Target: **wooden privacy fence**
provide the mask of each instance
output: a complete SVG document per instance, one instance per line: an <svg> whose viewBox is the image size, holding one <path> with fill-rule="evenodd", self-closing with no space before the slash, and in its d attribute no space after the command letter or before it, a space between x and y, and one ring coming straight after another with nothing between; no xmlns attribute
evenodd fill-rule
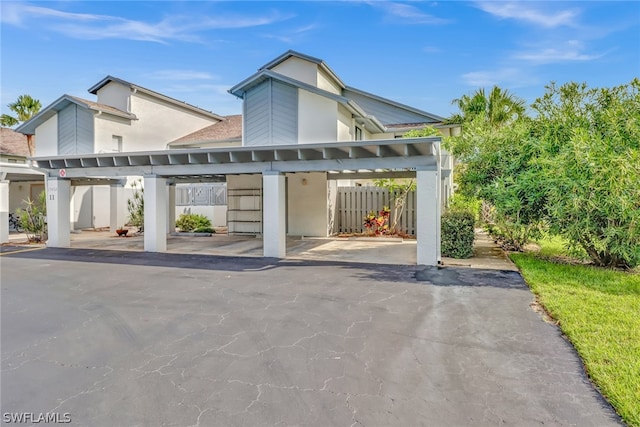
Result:
<svg viewBox="0 0 640 427"><path fill-rule="evenodd" d="M364 186L360 187L338 187L336 211L337 210L336 220L337 224L336 230L340 233L360 233L366 231L363 223L364 217L371 211L379 212L384 206L388 206L391 210L389 225L392 225L395 213L394 208L394 200L400 192L394 192L390 194L389 190L382 188L370 186ZM404 212L400 218L397 226L399 231L409 234L415 235L416 217L416 210L415 208L416 196L415 192L410 192L407 198Z"/></svg>

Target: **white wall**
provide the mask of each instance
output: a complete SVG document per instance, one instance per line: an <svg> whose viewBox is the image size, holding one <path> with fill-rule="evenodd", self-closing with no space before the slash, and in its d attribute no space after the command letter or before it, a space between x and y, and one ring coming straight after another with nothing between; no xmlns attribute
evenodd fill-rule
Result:
<svg viewBox="0 0 640 427"><path fill-rule="evenodd" d="M58 119L56 114L35 129L35 144L36 148L35 152L36 156L54 156L58 154Z"/></svg>
<svg viewBox="0 0 640 427"><path fill-rule="evenodd" d="M140 92L131 95L131 112L137 116L138 120L134 120L123 136L123 143L127 151L160 150L166 149L166 144L178 138L217 122L217 120L203 116L186 109L181 109L174 105L151 97Z"/></svg>
<svg viewBox="0 0 640 427"><path fill-rule="evenodd" d="M340 95L341 89L332 77L326 73L316 64L297 57L290 57L285 61L272 68L271 70L321 89Z"/></svg>
<svg viewBox="0 0 640 427"><path fill-rule="evenodd" d="M318 67L317 80L317 87L335 94L340 95L342 94L342 90L338 85L333 78L323 71Z"/></svg>
<svg viewBox="0 0 640 427"><path fill-rule="evenodd" d="M91 186L76 186L78 187L71 186L71 204L70 208L72 229L80 230L85 228L89 228L93 227L93 194Z"/></svg>
<svg viewBox="0 0 640 427"><path fill-rule="evenodd" d="M97 228L108 227L110 226L110 186L93 186L93 227Z"/></svg>
<svg viewBox="0 0 640 427"><path fill-rule="evenodd" d="M298 137L299 143L308 143L335 142L337 139L338 116L337 111L337 102L301 89L297 91L299 96L298 109Z"/></svg>
<svg viewBox="0 0 640 427"><path fill-rule="evenodd" d="M352 114L343 106L338 104L338 112L337 135L337 141L354 141L354 128Z"/></svg>
<svg viewBox="0 0 640 427"><path fill-rule="evenodd" d="M44 181L22 181L20 182L10 182L9 187L9 212L15 212L19 208L26 209L26 203L23 202L31 197L31 188L32 184L41 187L44 191Z"/></svg>
<svg viewBox="0 0 640 427"><path fill-rule="evenodd" d="M317 79L317 64L295 57L290 57L290 58L274 67L271 70L281 74L306 83L316 87L318 86Z"/></svg>
<svg viewBox="0 0 640 427"><path fill-rule="evenodd" d="M94 137L95 141L94 148L96 153L112 153L116 151L113 142L113 135L123 136L123 144L122 151L134 151L129 148L133 141L131 136L132 121L124 118L103 114L94 117Z"/></svg>
<svg viewBox="0 0 640 427"><path fill-rule="evenodd" d="M261 174L254 174L250 175L247 174L243 175L226 175L227 185L227 189L247 189L262 188Z"/></svg>
<svg viewBox="0 0 640 427"><path fill-rule="evenodd" d="M327 214L328 210L327 201L327 181L325 173L298 173L294 174L287 174L288 218L288 235L299 236L326 237L328 227Z"/></svg>
<svg viewBox="0 0 640 427"><path fill-rule="evenodd" d="M115 107L123 111L129 111L129 96L131 92L130 88L117 82L111 81L97 92L97 102Z"/></svg>
<svg viewBox="0 0 640 427"><path fill-rule="evenodd" d="M393 133L379 133L371 134L367 132L368 138L366 139L379 140L395 139L395 134Z"/></svg>

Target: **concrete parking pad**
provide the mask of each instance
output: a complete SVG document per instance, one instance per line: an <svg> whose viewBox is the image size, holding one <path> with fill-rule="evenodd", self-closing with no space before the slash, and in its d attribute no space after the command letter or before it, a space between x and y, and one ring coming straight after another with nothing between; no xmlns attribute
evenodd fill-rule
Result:
<svg viewBox="0 0 640 427"><path fill-rule="evenodd" d="M287 259L342 261L394 264L416 264L416 240L395 238L314 238L288 237L287 242ZM172 235L167 238L167 252L185 254L204 254L226 256L263 257L263 240L254 236L230 236L223 232L209 237L198 237L179 235ZM111 250L143 251L143 236L134 234L130 237L120 237L106 231L97 231L85 230L79 233L70 235L72 248Z"/></svg>
<svg viewBox="0 0 640 427"><path fill-rule="evenodd" d="M441 275L433 280L420 267L350 263L76 249L46 249L2 256L2 363L1 404L3 413L68 413L74 425L96 426L129 425L156 426L217 425L404 426L561 425L598 426L621 425L618 418L585 377L579 358L554 325L545 322L530 308L533 298L517 273L450 268L452 281Z"/></svg>

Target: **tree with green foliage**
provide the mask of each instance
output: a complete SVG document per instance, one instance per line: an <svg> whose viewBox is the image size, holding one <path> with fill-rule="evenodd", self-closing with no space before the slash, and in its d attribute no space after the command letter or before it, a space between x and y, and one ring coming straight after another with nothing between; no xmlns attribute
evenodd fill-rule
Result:
<svg viewBox="0 0 640 427"><path fill-rule="evenodd" d="M544 193L538 178L539 168L531 164L531 160L538 156L537 144L530 134L530 120L521 119L508 126L497 128L487 124L481 116L466 123L461 136L447 140L450 148L459 161L456 177L459 193L470 197L484 200L493 206L493 226L492 233L501 240L504 246L513 250L521 250L528 240L540 231L545 212Z"/></svg>
<svg viewBox="0 0 640 427"><path fill-rule="evenodd" d="M574 245L583 248L595 264L600 266L629 268L640 264L640 79L636 78L629 84L611 88L588 88L586 84L569 83L559 87L553 84L549 85L546 93L532 105L538 116L532 131L543 146L543 155L538 158L536 164L542 171L540 180L544 182L548 221L553 232L566 238Z"/></svg>
<svg viewBox="0 0 640 427"><path fill-rule="evenodd" d="M7 105L10 110L15 113L15 117L4 113L0 117L0 125L7 127L11 127L24 122L28 120L39 112L41 108L41 104L39 100L35 99L29 95L20 95L16 101ZM27 135L27 144L30 155L33 156L35 152L33 144L33 135Z"/></svg>
<svg viewBox="0 0 640 427"><path fill-rule="evenodd" d="M481 119L492 127L499 127L516 121L524 116L526 111L525 102L508 91L504 90L497 86L494 86L487 96L483 87L469 95L464 95L460 98L452 100L452 104L458 107L459 112L450 117L446 122L450 124L463 124L474 120Z"/></svg>
<svg viewBox="0 0 640 427"><path fill-rule="evenodd" d="M488 201L494 206L498 231L517 250L544 224L552 233L565 237L572 246L583 248L597 266L631 268L640 264L640 80L636 79L629 84L613 88L588 88L586 84L569 83L559 87L551 84L544 95L531 106L538 116L531 119L522 117L505 126L494 127L482 114L465 121L461 137L448 139L449 148L461 162L457 175L460 192Z"/></svg>

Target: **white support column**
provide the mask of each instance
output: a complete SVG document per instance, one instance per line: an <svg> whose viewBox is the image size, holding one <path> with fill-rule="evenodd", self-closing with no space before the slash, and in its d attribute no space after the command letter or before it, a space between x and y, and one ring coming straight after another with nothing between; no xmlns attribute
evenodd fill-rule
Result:
<svg viewBox="0 0 640 427"><path fill-rule="evenodd" d="M167 248L167 235L166 231L167 225L167 201L166 178L154 176L144 176L144 250L148 252L164 252Z"/></svg>
<svg viewBox="0 0 640 427"><path fill-rule="evenodd" d="M276 171L265 171L263 174L263 253L265 257L285 258L286 254L286 180L285 176Z"/></svg>
<svg viewBox="0 0 640 427"><path fill-rule="evenodd" d="M115 233L116 230L124 226L127 221L125 210L126 203L125 198L124 183L110 184L110 232Z"/></svg>
<svg viewBox="0 0 640 427"><path fill-rule="evenodd" d="M9 181L3 179L0 183L0 243L5 243L9 241L9 224L8 220L9 216Z"/></svg>
<svg viewBox="0 0 640 427"><path fill-rule="evenodd" d="M417 190L416 204L417 210L417 223L416 227L417 241L417 264L421 265L434 266L438 265L440 258L440 179L438 171L434 165L430 170L418 168L416 172Z"/></svg>
<svg viewBox="0 0 640 427"><path fill-rule="evenodd" d="M48 239L47 246L52 247L70 247L71 184L69 180L50 177L46 179L47 215Z"/></svg>
<svg viewBox="0 0 640 427"><path fill-rule="evenodd" d="M168 205L167 228L167 233L175 232L176 227L175 222L176 224L176 188L175 184L171 184L167 186L168 196Z"/></svg>
<svg viewBox="0 0 640 427"><path fill-rule="evenodd" d="M337 210L338 194L338 189L337 180L330 179L332 180L327 180L327 236L331 235L338 232L337 222L338 208Z"/></svg>

